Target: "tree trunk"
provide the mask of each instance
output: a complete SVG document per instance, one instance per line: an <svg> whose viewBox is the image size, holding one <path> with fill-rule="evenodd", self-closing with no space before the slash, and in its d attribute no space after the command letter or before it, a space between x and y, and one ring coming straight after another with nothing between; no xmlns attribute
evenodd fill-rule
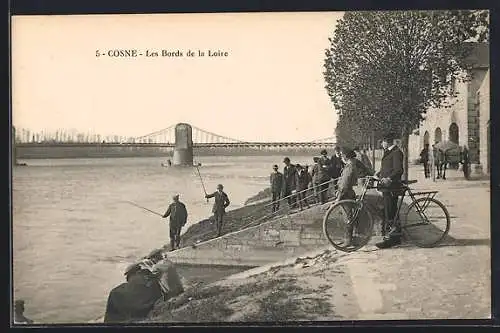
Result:
<svg viewBox="0 0 500 333"><path fill-rule="evenodd" d="M376 147L375 140L375 133L376 132L372 131L371 135L371 139L372 157L372 165L374 170L376 170L375 161L375 151Z"/></svg>
<svg viewBox="0 0 500 333"><path fill-rule="evenodd" d="M402 132L402 149L404 154L404 158L403 163L404 170L402 178L404 180L408 180L408 176L409 158L409 134L410 132L408 127L404 125Z"/></svg>

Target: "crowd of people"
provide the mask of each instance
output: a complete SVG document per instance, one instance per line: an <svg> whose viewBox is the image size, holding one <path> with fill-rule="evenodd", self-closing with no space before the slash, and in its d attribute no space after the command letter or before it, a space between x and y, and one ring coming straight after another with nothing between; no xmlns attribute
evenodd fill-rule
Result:
<svg viewBox="0 0 500 333"><path fill-rule="evenodd" d="M274 164L270 179L272 198L273 212L280 210L280 201L286 200L290 208L301 210L309 205L308 198L312 197L315 203L322 204L328 202L330 189L334 191L336 201L357 198L353 187L357 185L359 178L375 175L378 179L378 189L382 193L384 204L384 222L382 226L383 241L376 244L377 248L388 248L401 243L401 231L395 220L395 216L397 208L398 194L402 186L403 164L403 153L395 143L395 136L387 133L382 140L382 147L384 151L381 162L381 170L376 173L365 150L336 147L333 155L329 158L326 150L321 150L321 156L313 158L314 163L311 167L291 163L290 158L285 157L283 161L284 165L282 174L279 170L278 166ZM347 248L352 245L352 231L347 228L344 244Z"/></svg>
<svg viewBox="0 0 500 333"><path fill-rule="evenodd" d="M327 150L322 150L319 156L313 158L313 165L292 164L289 157L285 157L283 161L284 165L283 172L280 172L278 165L273 165L273 171L270 176L270 184L272 196L272 211L275 212L280 209L280 204L285 198L290 208L302 210L309 207L311 202L323 204L328 201L330 193L338 190L338 182L345 167L347 160L342 157L342 152L340 147L335 147L333 155L329 158ZM362 176L374 174L373 166L365 150L354 148L352 151L355 158L356 169Z"/></svg>

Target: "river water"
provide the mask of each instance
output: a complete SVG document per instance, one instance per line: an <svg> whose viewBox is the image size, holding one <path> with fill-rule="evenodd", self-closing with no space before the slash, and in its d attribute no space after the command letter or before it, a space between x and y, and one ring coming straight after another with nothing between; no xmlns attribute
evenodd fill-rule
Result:
<svg viewBox="0 0 500 333"><path fill-rule="evenodd" d="M28 167L13 167L13 280L14 298L26 300L26 316L40 323L80 323L97 318L104 313L108 292L115 286L124 281L123 270L128 264L169 242L168 221L123 201L131 201L163 214L173 194L180 193L180 200L186 204L189 213L188 226L209 216L212 204L205 201L202 185L195 168L178 169L161 167L162 158L103 158L99 159L74 159L26 160ZM218 183L223 183L231 201L230 209L241 208L247 198L268 186L269 176L273 163L282 166L282 156L237 156L233 157L202 157L195 159L203 164L200 171L208 191L214 191ZM295 156L291 162L311 164L311 156Z"/></svg>

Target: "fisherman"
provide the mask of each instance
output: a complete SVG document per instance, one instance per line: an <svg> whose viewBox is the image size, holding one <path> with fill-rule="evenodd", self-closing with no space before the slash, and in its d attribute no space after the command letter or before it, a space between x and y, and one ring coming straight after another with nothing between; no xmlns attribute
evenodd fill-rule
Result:
<svg viewBox="0 0 500 333"><path fill-rule="evenodd" d="M280 196L282 191L283 183L283 175L282 173L278 171L278 165L274 165L273 167L273 171L270 176L270 181L272 197L272 211L273 213L279 210L280 202Z"/></svg>
<svg viewBox="0 0 500 333"><path fill-rule="evenodd" d="M227 194L223 190L223 185L218 183L217 187L217 191L211 194L208 194L204 197L208 199L214 197L215 201L212 210L216 222L217 232L217 237L220 237L222 235L223 223L223 218L225 214L225 209L229 206L230 202Z"/></svg>
<svg viewBox="0 0 500 333"><path fill-rule="evenodd" d="M16 300L14 303L14 323L17 324L34 324L33 320L30 319L25 316L24 315L25 305L25 301L23 300Z"/></svg>
<svg viewBox="0 0 500 333"><path fill-rule="evenodd" d="M186 224L188 215L187 210L184 204L179 201L179 194L173 195L173 202L169 206L166 212L162 217L166 218L170 215L170 226L169 230L170 234L170 239L171 251L180 248L180 234L182 227Z"/></svg>

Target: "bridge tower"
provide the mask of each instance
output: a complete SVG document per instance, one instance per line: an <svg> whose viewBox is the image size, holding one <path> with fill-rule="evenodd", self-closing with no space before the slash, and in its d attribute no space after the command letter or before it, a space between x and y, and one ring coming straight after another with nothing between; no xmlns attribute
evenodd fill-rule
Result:
<svg viewBox="0 0 500 333"><path fill-rule="evenodd" d="M193 166L193 149L192 132L192 128L189 124L185 123L178 123L175 128L175 144L173 156L173 166Z"/></svg>

